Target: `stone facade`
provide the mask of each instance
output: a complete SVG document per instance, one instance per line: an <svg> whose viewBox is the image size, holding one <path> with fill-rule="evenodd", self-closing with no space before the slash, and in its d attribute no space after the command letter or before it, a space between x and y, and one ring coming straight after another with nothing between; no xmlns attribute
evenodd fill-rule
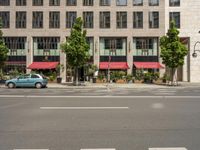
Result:
<svg viewBox="0 0 200 150"><path fill-rule="evenodd" d="M9 36L13 37L22 36L27 37L27 61L26 66L30 65L33 61L33 37L50 37L55 36L60 38L61 43L65 41L66 37L70 35L70 29L66 29L66 11L76 11L78 16L82 17L83 11L94 11L94 28L90 29L87 29L87 37L94 37L94 64L99 65L99 37L127 37L127 62L129 66L128 73L132 73L133 59L133 37L160 37L166 34L169 24L169 11L181 11L181 22L180 37L188 37L190 40L189 46L190 50L190 55L186 58L186 62L183 68L183 81L200 82L200 78L197 77L200 72L200 52L199 57L195 58L192 57L194 43L200 38L199 30L200 10L199 12L200 4L200 0L181 0L181 7L169 7L169 0L160 0L159 6L148 6L148 0L144 0L143 6L133 6L133 0L127 0L127 6L116 6L116 1L114 0L111 1L111 6L99 6L99 0L94 0L94 6L82 6L82 0L77 0L77 6L66 6L66 0L61 0L60 6L49 6L49 0L44 0L44 6L32 6L32 0L27 0L27 6L15 6L15 0L10 0L10 6L0 6L1 11L10 11L10 29L2 29L5 36L9 37ZM27 11L27 25L26 29L15 29L15 11ZM99 11L107 11L111 12L111 27L108 29L99 29ZM42 29L32 29L32 11L43 11L44 24ZM60 29L49 29L49 11L60 11ZM127 12L127 29L116 29L116 12L123 11ZM159 29L149 29L148 14L149 11L159 11ZM143 29L133 29L133 11L143 11ZM66 67L66 58L62 52L60 52L60 63ZM61 75L65 80L66 73L65 71ZM160 72L163 73L165 69L161 69ZM27 69L28 72L31 71Z"/></svg>

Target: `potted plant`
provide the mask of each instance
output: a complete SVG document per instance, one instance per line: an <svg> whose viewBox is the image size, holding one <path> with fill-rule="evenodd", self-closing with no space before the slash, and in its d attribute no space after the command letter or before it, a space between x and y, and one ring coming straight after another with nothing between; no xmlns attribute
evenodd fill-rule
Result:
<svg viewBox="0 0 200 150"><path fill-rule="evenodd" d="M165 83L170 80L170 78L165 72L162 78L162 82Z"/></svg>
<svg viewBox="0 0 200 150"><path fill-rule="evenodd" d="M97 78L96 83L102 83L104 79L104 75L103 74L99 74Z"/></svg>
<svg viewBox="0 0 200 150"><path fill-rule="evenodd" d="M130 74L129 73L126 77L127 84L128 83L132 83L133 76Z"/></svg>
<svg viewBox="0 0 200 150"><path fill-rule="evenodd" d="M125 83L125 76L127 74L123 71L118 71L120 72L116 72L116 81L117 79L116 83Z"/></svg>
<svg viewBox="0 0 200 150"><path fill-rule="evenodd" d="M152 83L153 81L153 74L150 72L148 72L144 74L144 82L147 83Z"/></svg>
<svg viewBox="0 0 200 150"><path fill-rule="evenodd" d="M144 74L143 74L142 70L136 70L136 73L134 77L134 83L142 83L143 81Z"/></svg>
<svg viewBox="0 0 200 150"><path fill-rule="evenodd" d="M63 72L64 70L64 65L63 64L59 64L58 66L57 64L56 70L57 76L56 80L57 78L57 83L61 83L62 81L62 77L60 77L60 72Z"/></svg>

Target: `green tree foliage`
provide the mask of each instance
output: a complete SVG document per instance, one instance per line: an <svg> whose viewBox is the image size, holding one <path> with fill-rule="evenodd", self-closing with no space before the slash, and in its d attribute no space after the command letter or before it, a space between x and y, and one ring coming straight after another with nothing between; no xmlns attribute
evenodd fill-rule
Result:
<svg viewBox="0 0 200 150"><path fill-rule="evenodd" d="M175 26L175 24L173 20L170 24L170 27L168 31L166 36L161 37L160 41L161 53L161 57L163 61L164 64L171 69L171 80L173 85L176 79L176 73L177 67L182 66L184 63L184 57L187 55L188 51L186 47L180 42L179 33L179 32Z"/></svg>
<svg viewBox="0 0 200 150"><path fill-rule="evenodd" d="M3 32L1 30L2 25L1 21L1 17L0 20L0 72L2 72L2 68L4 65L4 63L7 59L9 50L8 49L3 41Z"/></svg>
<svg viewBox="0 0 200 150"><path fill-rule="evenodd" d="M82 29L83 27L83 22L81 18L77 18L74 24L72 29L71 30L71 35L67 38L66 42L61 45L61 49L65 51L68 63L73 69L75 69L76 74L75 79L76 77L76 84L78 84L78 68L80 68L86 64L89 58L89 45L86 40L86 31Z"/></svg>

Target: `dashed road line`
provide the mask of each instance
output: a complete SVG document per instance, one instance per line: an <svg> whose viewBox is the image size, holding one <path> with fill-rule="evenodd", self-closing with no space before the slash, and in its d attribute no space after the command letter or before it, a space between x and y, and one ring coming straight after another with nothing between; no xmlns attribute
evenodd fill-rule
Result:
<svg viewBox="0 0 200 150"><path fill-rule="evenodd" d="M175 147L173 148L149 148L149 150L188 150L184 147Z"/></svg>
<svg viewBox="0 0 200 150"><path fill-rule="evenodd" d="M105 110L112 109L110 110L115 109L121 109L119 110L124 109L129 109L129 107L40 107L40 109L49 110Z"/></svg>
<svg viewBox="0 0 200 150"><path fill-rule="evenodd" d="M117 150L114 148L102 148L104 149L100 148L94 148L96 149L92 148L94 149L79 149L82 150Z"/></svg>

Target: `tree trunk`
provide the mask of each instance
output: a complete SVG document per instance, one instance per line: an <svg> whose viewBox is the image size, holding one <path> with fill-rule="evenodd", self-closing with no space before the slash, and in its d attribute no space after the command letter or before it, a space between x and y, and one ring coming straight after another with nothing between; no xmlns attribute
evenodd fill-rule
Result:
<svg viewBox="0 0 200 150"><path fill-rule="evenodd" d="M177 84L177 68L171 68L171 85L176 86Z"/></svg>
<svg viewBox="0 0 200 150"><path fill-rule="evenodd" d="M78 68L75 68L75 86L78 86Z"/></svg>

